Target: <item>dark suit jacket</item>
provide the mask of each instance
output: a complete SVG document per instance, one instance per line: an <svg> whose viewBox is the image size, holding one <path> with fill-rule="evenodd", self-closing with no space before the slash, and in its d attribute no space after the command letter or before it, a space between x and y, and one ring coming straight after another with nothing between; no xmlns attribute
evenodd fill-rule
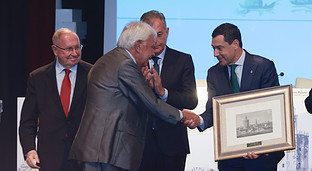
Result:
<svg viewBox="0 0 312 171"><path fill-rule="evenodd" d="M76 84L68 117L67 119L63 110L57 87L55 68L55 61L47 65L39 68L32 72L29 77L26 97L23 105L19 130L20 140L24 154L31 150L36 150L35 139L36 135L38 138L37 151L38 153L42 170L47 170L56 171L60 169L63 160L67 160L67 156L64 155L65 146L70 146L78 128L84 108L86 96L87 75L92 65L82 61L78 62ZM39 128L37 131L38 121L39 119Z"/></svg>
<svg viewBox="0 0 312 171"><path fill-rule="evenodd" d="M312 113L312 88L309 93L309 95L305 100L305 104L306 108L309 113Z"/></svg>
<svg viewBox="0 0 312 171"><path fill-rule="evenodd" d="M241 85L240 90L241 92L275 86L279 86L278 76L273 62L265 58L258 56L250 54L247 51L243 67ZM234 93L231 87L228 70L228 66L222 66L218 64L212 67L208 71L207 81L208 91L208 100L206 106L206 111L201 115L204 121L205 129L213 126L212 97L222 95L230 94ZM277 153L272 153L268 156L273 158L270 161L278 163L283 156L284 156L284 152L275 152Z"/></svg>
<svg viewBox="0 0 312 171"><path fill-rule="evenodd" d="M197 105L198 101L197 96L196 86L194 72L194 67L191 55L186 54L172 49L167 46L161 72L161 78L164 89L165 87L168 91L168 96L167 103L179 109L194 109ZM180 123L176 125L172 125L160 120L161 119L156 119L157 129L157 134L156 138L162 153L170 156L175 155L187 154L190 152L188 139L187 132L187 128Z"/></svg>
<svg viewBox="0 0 312 171"><path fill-rule="evenodd" d="M130 170L137 170L140 165L144 147L146 130L147 116L147 110L155 115L172 124L176 124L180 117L179 111L171 106L163 102L155 96L152 90L145 81L145 79L141 71L131 58L124 48L115 48L100 58L95 64L90 72L88 86L87 99L84 114L70 153L70 158L82 161L107 163L118 167Z"/></svg>

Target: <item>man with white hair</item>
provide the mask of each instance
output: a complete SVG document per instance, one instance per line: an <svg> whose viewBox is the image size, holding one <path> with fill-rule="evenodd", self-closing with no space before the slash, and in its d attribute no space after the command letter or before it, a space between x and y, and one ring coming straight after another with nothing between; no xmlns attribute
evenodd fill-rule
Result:
<svg viewBox="0 0 312 171"><path fill-rule="evenodd" d="M70 158L84 162L83 167L84 171L94 171L98 170L111 171L136 170L139 168L141 161L144 147L147 121L148 117L147 113L150 113L163 120L169 123L174 124L181 120L192 120L199 124L199 117L193 113L186 114L158 99L150 87L158 87L153 84L158 82L151 79L156 79L147 67L148 59L154 55L154 45L156 34L155 30L147 24L142 22L132 22L124 28L117 43L117 47L100 58L91 70L89 76L86 105L83 117L78 131L70 152ZM156 73L153 67L152 70Z"/></svg>

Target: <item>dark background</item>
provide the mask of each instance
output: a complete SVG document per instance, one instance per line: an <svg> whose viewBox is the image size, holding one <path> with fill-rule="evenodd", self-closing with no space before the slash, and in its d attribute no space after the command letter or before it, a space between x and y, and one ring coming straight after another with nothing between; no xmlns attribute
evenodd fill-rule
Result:
<svg viewBox="0 0 312 171"><path fill-rule="evenodd" d="M3 111L0 117L0 169L6 171L16 171L17 135L17 102L17 97L24 97L26 92L27 78L30 72L39 67L49 63L54 60L54 56L50 47L52 43L51 39L55 29L55 0L41 1L43 0L1 0L0 13L0 48L1 52L0 57L0 100L3 100ZM104 19L104 0L63 0L62 4L62 8L75 9L82 9L82 20L87 23L87 34L86 39L81 42L84 45L82 59L93 64L99 57L103 55L103 41Z"/></svg>

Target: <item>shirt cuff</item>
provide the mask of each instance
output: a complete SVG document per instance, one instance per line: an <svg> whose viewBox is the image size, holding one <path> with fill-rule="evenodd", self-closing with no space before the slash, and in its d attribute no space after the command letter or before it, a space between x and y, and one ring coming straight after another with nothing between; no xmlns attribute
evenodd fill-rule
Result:
<svg viewBox="0 0 312 171"><path fill-rule="evenodd" d="M164 96L160 96L160 99L165 102L167 101L168 95L168 90L165 88L164 87L165 92Z"/></svg>
<svg viewBox="0 0 312 171"><path fill-rule="evenodd" d="M183 115L181 110L178 110L180 114L180 120L182 120L183 116Z"/></svg>
<svg viewBox="0 0 312 171"><path fill-rule="evenodd" d="M200 115L199 118L200 116L200 124L197 126L202 130L204 130L205 127L203 119Z"/></svg>

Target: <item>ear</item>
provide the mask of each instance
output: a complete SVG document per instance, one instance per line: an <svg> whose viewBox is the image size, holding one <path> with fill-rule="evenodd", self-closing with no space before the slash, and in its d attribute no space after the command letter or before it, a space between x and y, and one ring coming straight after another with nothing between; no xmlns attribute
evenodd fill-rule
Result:
<svg viewBox="0 0 312 171"><path fill-rule="evenodd" d="M235 40L233 40L232 44L234 47L234 49L238 49L239 47L239 42L236 38Z"/></svg>
<svg viewBox="0 0 312 171"><path fill-rule="evenodd" d="M166 34L168 38L169 35L169 27L166 28Z"/></svg>
<svg viewBox="0 0 312 171"><path fill-rule="evenodd" d="M55 45L51 45L51 48L55 56L57 56L57 47Z"/></svg>
<svg viewBox="0 0 312 171"><path fill-rule="evenodd" d="M134 48L137 53L139 53L141 51L142 43L143 43L142 40L137 40L135 43Z"/></svg>

